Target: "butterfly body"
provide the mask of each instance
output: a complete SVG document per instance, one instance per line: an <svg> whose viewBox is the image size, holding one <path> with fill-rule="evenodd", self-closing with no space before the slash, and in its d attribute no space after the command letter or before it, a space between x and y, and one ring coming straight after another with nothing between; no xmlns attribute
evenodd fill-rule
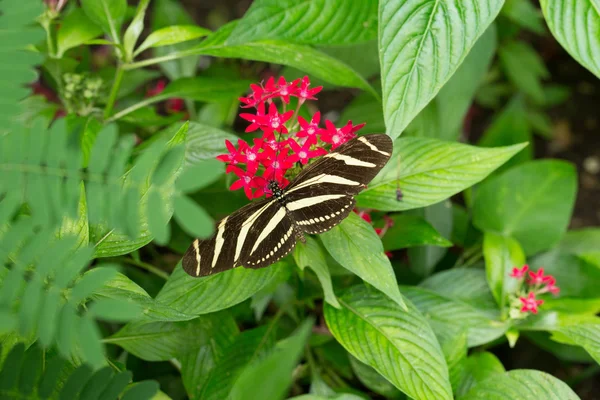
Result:
<svg viewBox="0 0 600 400"><path fill-rule="evenodd" d="M283 190L275 181L269 182L270 198L248 204L217 223L215 235L207 240L195 239L183 257L183 269L194 277L206 276L240 266L248 268L260 268L272 264L291 252L298 240L304 241L304 234L318 234L329 230L345 219L355 206L354 196L364 189L391 157L393 146L391 139L385 134L371 134L358 137L346 143L309 165Z"/></svg>

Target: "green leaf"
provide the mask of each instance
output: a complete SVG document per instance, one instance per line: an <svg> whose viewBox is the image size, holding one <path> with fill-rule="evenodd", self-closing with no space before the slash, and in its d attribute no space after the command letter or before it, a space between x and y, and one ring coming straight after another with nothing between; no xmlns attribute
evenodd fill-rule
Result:
<svg viewBox="0 0 600 400"><path fill-rule="evenodd" d="M515 97L509 103L494 120L484 133L478 144L479 146L488 147L494 147L503 146L532 141L531 131L528 122L524 101L519 97ZM525 148L500 168L500 170L531 160L533 155L532 147L529 146Z"/></svg>
<svg viewBox="0 0 600 400"><path fill-rule="evenodd" d="M543 22L543 18L539 9L532 3L526 0L507 0L501 12L501 14L522 27L540 35L545 35L547 32Z"/></svg>
<svg viewBox="0 0 600 400"><path fill-rule="evenodd" d="M285 65L297 68L311 75L336 85L347 87L355 87L371 91L375 97L377 94L364 78L351 68L342 62L308 46L292 44L286 41L270 40L251 42L240 45L227 45L226 41L231 35L236 25L235 21L226 25L209 37L199 45L187 51L181 53L181 55L207 55L216 57L245 59Z"/></svg>
<svg viewBox="0 0 600 400"><path fill-rule="evenodd" d="M213 159L207 159L185 169L183 173L178 178L176 182L176 188L185 193L194 192L211 184L224 174L225 167L223 163Z"/></svg>
<svg viewBox="0 0 600 400"><path fill-rule="evenodd" d="M122 400L152 399L160 400L154 396L159 392L159 383L155 381L142 381L140 382L136 382L129 386L129 387L122 397Z"/></svg>
<svg viewBox="0 0 600 400"><path fill-rule="evenodd" d="M352 212L343 222L331 230L320 235L321 239L327 250L337 262L382 292L404 309L406 309L397 285L394 272L389 260L385 255L381 241L375 232L372 226Z"/></svg>
<svg viewBox="0 0 600 400"><path fill-rule="evenodd" d="M421 217L403 214L393 216L394 225L388 229L382 240L384 250L388 251L397 250L409 247L428 245L446 247L452 246L452 242L441 236L426 220Z"/></svg>
<svg viewBox="0 0 600 400"><path fill-rule="evenodd" d="M350 362L353 372L361 383L370 390L385 397L387 399L397 399L403 396L401 392L397 388L381 375L373 368L360 361L353 356L349 355Z"/></svg>
<svg viewBox="0 0 600 400"><path fill-rule="evenodd" d="M510 41L502 45L499 50L499 58L504 71L512 83L520 90L537 102L543 102L544 96L541 80L550 76L542 59L532 47L525 42L521 41Z"/></svg>
<svg viewBox="0 0 600 400"><path fill-rule="evenodd" d="M94 294L94 299L116 299L131 302L136 304L143 309L143 314L147 319L157 321L183 321L196 318L196 316L180 312L154 299L142 288L126 276L118 272L115 277L108 281L98 290Z"/></svg>
<svg viewBox="0 0 600 400"><path fill-rule="evenodd" d="M176 25L162 28L152 32L136 50L135 55L140 53L149 48L171 45L187 41L206 36L212 33L210 30L194 25Z"/></svg>
<svg viewBox="0 0 600 400"><path fill-rule="evenodd" d="M198 123L190 122L189 129L187 135L185 160L187 164L196 164L203 160L212 159L219 155L228 152L225 143L226 139L236 144L238 137L234 135L219 129Z"/></svg>
<svg viewBox="0 0 600 400"><path fill-rule="evenodd" d="M570 344L575 344L582 347L593 357L596 362L600 364L600 323L579 323L566 326L559 328L554 334L553 339L556 339L556 334L558 333L565 336L569 339Z"/></svg>
<svg viewBox="0 0 600 400"><path fill-rule="evenodd" d="M152 236L147 226L147 222L143 222L139 233L134 240L127 235L122 233L115 232L115 230L107 230L105 226L95 225L90 225L90 243L95 243L94 252L94 258L109 257L117 256L129 253L138 249L144 246L152 241Z"/></svg>
<svg viewBox="0 0 600 400"><path fill-rule="evenodd" d="M94 318L112 322L126 322L130 320L135 319L141 315L143 310L142 310L141 306L134 302L128 301L124 301L121 299L108 298L96 300L89 308L89 312Z"/></svg>
<svg viewBox="0 0 600 400"><path fill-rule="evenodd" d="M383 94L383 108L388 134L393 138L398 137L414 117L424 108L456 70L478 38L483 33L499 12L503 4L503 0L470 0L459 3L450 3L437 0L425 0L417 2L408 2L401 0L382 0L379 5L379 25L380 57Z"/></svg>
<svg viewBox="0 0 600 400"><path fill-rule="evenodd" d="M598 55L600 51L600 37L596 34L600 28L600 10L597 2L593 1L563 0L554 1L542 0L540 2L544 16L551 32L558 41L569 53L574 58L582 65L600 78L600 59Z"/></svg>
<svg viewBox="0 0 600 400"><path fill-rule="evenodd" d="M487 379L495 376L502 375L505 371L504 367L495 355L489 352L484 351L482 352L476 352L471 354L464 363L464 373L459 387L456 392L457 397L463 396L465 394L474 386Z"/></svg>
<svg viewBox="0 0 600 400"><path fill-rule="evenodd" d="M83 44L96 37L102 34L102 29L88 18L82 9L77 8L65 16L65 17L61 22L60 28L57 32L56 42L57 44L57 57L61 58L66 51Z"/></svg>
<svg viewBox="0 0 600 400"><path fill-rule="evenodd" d="M187 196L179 195L175 199L174 204L175 208L174 217L178 223L186 232L195 237L206 238L210 236L214 230L213 221L206 211Z"/></svg>
<svg viewBox="0 0 600 400"><path fill-rule="evenodd" d="M125 32L123 42L123 46L125 50L126 55L130 61L133 59L133 50L138 39L144 27L144 19L146 14L146 10L148 6L150 0L141 0L138 4L135 16Z"/></svg>
<svg viewBox="0 0 600 400"><path fill-rule="evenodd" d="M306 320L296 330L293 335L278 343L273 352L261 360L245 369L236 381L232 388L230 395L232 399L241 400L268 399L278 400L283 398L286 394L293 378L293 371L297 364L310 334L313 323L311 320ZM256 382L262 382L258 386Z"/></svg>
<svg viewBox="0 0 600 400"><path fill-rule="evenodd" d="M501 310L505 308L508 294L513 293L518 289L519 280L508 277L513 267L522 267L526 262L525 255L521 247L517 241L508 236L502 236L492 232L485 232L484 236L483 251L485 260L487 279L493 294Z"/></svg>
<svg viewBox="0 0 600 400"><path fill-rule="evenodd" d="M125 16L127 8L127 4L126 0L82 0L81 3L83 9L89 19L94 23L102 28L104 32L111 36L112 40L116 43L120 43L120 33L121 25Z"/></svg>
<svg viewBox="0 0 600 400"><path fill-rule="evenodd" d="M252 3L250 8L238 23L227 43L236 44L267 39L281 39L296 43L331 45L345 45L377 39L377 0L365 0L358 3L354 3L338 0L259 0Z"/></svg>
<svg viewBox="0 0 600 400"><path fill-rule="evenodd" d="M506 324L499 321L500 315L497 309L480 309L477 303L464 299L455 298L451 296L439 294L428 290L416 287L402 287L402 290L406 297L427 317L435 331L443 332L444 329L450 329L456 332L467 329L468 339L468 346L472 347L487 343L502 336L507 328Z"/></svg>
<svg viewBox="0 0 600 400"><path fill-rule="evenodd" d="M214 275L201 278L194 278L190 276L178 265L169 279L157 296L156 300L186 314L198 315L209 313L228 308L247 299L267 285L276 277L278 268L283 268L284 264L280 262L265 268L256 270L242 268L238 268Z"/></svg>
<svg viewBox="0 0 600 400"><path fill-rule="evenodd" d="M298 243L294 251L293 256L296 263L301 270L304 270L307 266L314 271L323 289L325 297L325 301L338 309L340 306L334 293L330 273L327 265L326 256L318 241L309 236L308 236L305 243Z"/></svg>
<svg viewBox="0 0 600 400"><path fill-rule="evenodd" d="M368 93L362 93L355 97L343 110L339 120L344 122L349 120L356 121L360 121L366 123L366 125L363 129L367 132L371 133L384 132L386 131L381 102Z"/></svg>
<svg viewBox="0 0 600 400"><path fill-rule="evenodd" d="M185 355L207 345L223 330L228 331L237 330L234 319L227 313L219 313L200 317L189 321L167 322L135 321L126 325L115 334L103 340L104 342L117 345L140 358L147 361L165 361Z"/></svg>
<svg viewBox="0 0 600 400"><path fill-rule="evenodd" d="M440 346L426 319L410 301L405 301L408 307L408 312L402 310L396 302L392 301L381 293L362 286L354 286L340 298L341 311L325 304L324 313L327 324L335 338L354 356L363 363L371 366L403 392L414 399L452 399L452 395L447 368Z"/></svg>
<svg viewBox="0 0 600 400"><path fill-rule="evenodd" d="M505 236L511 236L521 244L527 256L549 248L555 244L565 232L571 216L577 188L577 178L574 166L566 162L554 160L542 160L519 165L483 183L476 192L473 208L473 222L480 230L495 232Z"/></svg>
<svg viewBox="0 0 600 400"><path fill-rule="evenodd" d="M209 400L218 400L226 398L232 398L231 393L232 389L243 372L247 369L252 369L254 364L264 357L272 350L275 339L275 320L269 325L259 327L251 330L247 330L236 337L230 346L223 350L223 355L212 370L198 398ZM249 393L255 393L256 388ZM261 380L265 379L264 375Z"/></svg>
<svg viewBox="0 0 600 400"><path fill-rule="evenodd" d="M522 370L512 370L501 375L495 374L472 388L466 395L459 398L459 400L536 400L542 399L547 400L579 400L579 397L570 389L568 385L553 376L541 371L524 369Z"/></svg>
<svg viewBox="0 0 600 400"><path fill-rule="evenodd" d="M394 153L388 163L357 198L357 206L376 209L383 211L398 211L422 207L437 203L467 188L480 181L522 149L526 144L490 149L423 138L401 138L394 142ZM404 196L400 202L396 197L396 190L399 186Z"/></svg>

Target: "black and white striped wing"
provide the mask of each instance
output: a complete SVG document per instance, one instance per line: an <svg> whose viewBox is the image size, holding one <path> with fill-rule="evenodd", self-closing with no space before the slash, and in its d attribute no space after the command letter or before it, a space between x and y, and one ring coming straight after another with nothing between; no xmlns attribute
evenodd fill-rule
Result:
<svg viewBox="0 0 600 400"><path fill-rule="evenodd" d="M388 161L392 153L393 145L391 138L384 134L369 134L357 138L346 143L309 166L300 173L286 189L285 193L286 207L301 231L308 233L320 233L328 230L338 224L351 212L355 205L354 195L358 194L372 180Z"/></svg>
<svg viewBox="0 0 600 400"><path fill-rule="evenodd" d="M182 263L184 270L189 274L196 277L206 276L241 266L252 268L260 268L273 263L289 253L295 245L296 239L293 225L285 210L276 199L269 199L248 204L217 223L216 232L212 238L205 240L195 239L184 255Z"/></svg>

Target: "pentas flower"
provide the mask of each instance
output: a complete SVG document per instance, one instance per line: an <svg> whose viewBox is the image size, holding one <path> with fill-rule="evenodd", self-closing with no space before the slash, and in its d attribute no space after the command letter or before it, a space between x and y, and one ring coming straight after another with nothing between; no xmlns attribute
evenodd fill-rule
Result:
<svg viewBox="0 0 600 400"><path fill-rule="evenodd" d="M560 290L556 284L556 280L553 276L544 274L544 269L540 268L536 271L529 271L529 265L524 265L521 267L514 267L509 276L519 281L514 292L509 296L511 297L509 315L514 319L524 318L529 313L537 314L539 307L545 302L535 296L547 293L558 294Z"/></svg>
<svg viewBox="0 0 600 400"><path fill-rule="evenodd" d="M243 189L247 197L251 199L270 194L268 187L270 181L276 181L282 189L288 184L292 176L313 159L327 154L328 150L335 148L356 136L356 131L365 124L353 125L351 121L339 129L329 120L324 121L326 128L321 128L321 113L317 111L310 117L310 122L298 115L304 101L316 99L315 95L321 91L322 87L310 88L310 80L306 77L288 82L283 76L276 79L272 76L263 84L250 84L250 94L239 99L243 108L248 110L240 114L241 118L249 122L245 132L263 132L259 138L254 139L252 146L240 139L236 147L230 140L225 143L228 153L217 156L217 159L228 164L226 171L238 177L229 188L233 190ZM298 97L298 103L294 110L287 110L291 97Z"/></svg>

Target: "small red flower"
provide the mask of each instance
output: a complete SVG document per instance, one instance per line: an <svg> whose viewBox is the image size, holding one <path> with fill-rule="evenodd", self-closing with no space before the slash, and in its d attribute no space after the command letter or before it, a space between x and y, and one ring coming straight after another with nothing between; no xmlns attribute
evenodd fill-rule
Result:
<svg viewBox="0 0 600 400"><path fill-rule="evenodd" d="M546 291L551 293L554 295L558 295L559 291L560 293L560 289L559 287L554 284L556 284L556 280L554 277L550 277L551 279L546 283L548 283L546 287L544 288L542 292L546 292Z"/></svg>
<svg viewBox="0 0 600 400"><path fill-rule="evenodd" d="M286 82L285 78L282 75L278 80L277 84L274 88L273 92L277 94L281 98L284 103L289 103L289 97L295 95L298 90L297 86L300 80L301 79L297 79L291 82Z"/></svg>
<svg viewBox="0 0 600 400"><path fill-rule="evenodd" d="M166 85L166 81L162 79L158 81L157 81L154 87L147 89L146 93L146 97L151 97L159 94L165 89Z"/></svg>
<svg viewBox="0 0 600 400"><path fill-rule="evenodd" d="M288 149L286 148L279 152L279 155L271 150L267 150L266 154L262 162L266 169L262 176L268 180L276 180L280 182L284 176L287 170L293 166L295 161L293 157L287 157Z"/></svg>
<svg viewBox="0 0 600 400"><path fill-rule="evenodd" d="M166 101L166 108L167 112L174 113L183 111L185 106L184 100L181 98L171 98Z"/></svg>
<svg viewBox="0 0 600 400"><path fill-rule="evenodd" d="M313 97L321 91L323 87L319 86L311 89L309 89L310 82L308 77L304 76L300 84L300 88L297 91L296 95L301 103L307 100L316 100L316 97Z"/></svg>
<svg viewBox="0 0 600 400"><path fill-rule="evenodd" d="M521 312L531 312L536 315L538 311L538 307L542 305L544 301L542 300L536 300L534 292L530 292L527 297L521 297L518 299L522 302Z"/></svg>
<svg viewBox="0 0 600 400"><path fill-rule="evenodd" d="M310 144L316 144L318 140L317 135L320 131L319 125L321 114L317 111L313 116L309 124L302 116L298 116L298 120L299 124L302 129L295 135L300 138L305 137L307 138L307 142L310 142Z"/></svg>
<svg viewBox="0 0 600 400"><path fill-rule="evenodd" d="M315 150L311 150L311 142L305 141L301 147L295 140L291 139L288 142L288 143L294 152L297 159L296 161L300 161L303 165L307 164L309 159L321 156L327 153L324 148L316 148Z"/></svg>
<svg viewBox="0 0 600 400"><path fill-rule="evenodd" d="M529 274L529 283L533 285L548 283L553 277L549 275L544 276L544 270L545 269L541 268L536 272L530 271Z"/></svg>
<svg viewBox="0 0 600 400"><path fill-rule="evenodd" d="M268 114L263 116L257 117L260 124L260 128L265 132L277 132L287 134L288 131L284 124L291 118L294 112L293 110L288 111L282 114L278 113L277 107L273 102L269 106L269 110Z"/></svg>
<svg viewBox="0 0 600 400"><path fill-rule="evenodd" d="M227 154L220 155L216 157L219 161L227 162L234 165L240 162L243 157L243 151L249 146L246 142L238 138L238 144L239 150L228 140L225 141L226 146L229 153Z"/></svg>
<svg viewBox="0 0 600 400"><path fill-rule="evenodd" d="M229 165L226 170L228 173L233 172L239 178L237 181L233 182L229 189L232 190L237 190L243 188L246 195L251 201L253 198L260 197L261 193L257 196L252 192L256 187L254 180L256 171L255 169L249 169L247 172L238 167L233 165Z"/></svg>
<svg viewBox="0 0 600 400"><path fill-rule="evenodd" d="M356 136L355 132L362 128L365 124L361 124L354 126L352 125L352 121L348 121L348 123L343 127L339 129L330 121L326 119L325 123L326 125L326 129L321 129L321 140L327 143L332 143L332 150Z"/></svg>
<svg viewBox="0 0 600 400"><path fill-rule="evenodd" d="M262 119L265 114L265 107L264 103L259 103L257 109L257 114L245 113L239 113L240 117L252 123L246 128L245 132L251 132L256 130L262 127Z"/></svg>
<svg viewBox="0 0 600 400"><path fill-rule="evenodd" d="M362 210L354 209L353 211L360 217L367 222L367 223L372 224L372 219L370 213L364 210Z"/></svg>
<svg viewBox="0 0 600 400"><path fill-rule="evenodd" d="M241 108L249 108L257 106L260 103L264 101L263 96L265 91L261 85L255 84L251 84L250 86L252 93L246 97L240 97L239 100L244 104Z"/></svg>
<svg viewBox="0 0 600 400"><path fill-rule="evenodd" d="M529 268L529 267L527 264L520 268L516 267L513 267L512 271L510 274L511 277L515 278L520 279L524 277Z"/></svg>

